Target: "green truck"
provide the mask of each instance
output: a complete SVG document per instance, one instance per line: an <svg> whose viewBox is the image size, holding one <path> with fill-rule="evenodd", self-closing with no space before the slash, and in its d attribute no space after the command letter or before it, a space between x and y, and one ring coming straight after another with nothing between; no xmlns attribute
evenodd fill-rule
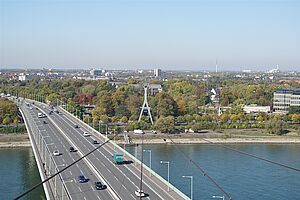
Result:
<svg viewBox="0 0 300 200"><path fill-rule="evenodd" d="M116 164L123 164L124 160L123 155L122 153L114 153L113 156L113 162Z"/></svg>

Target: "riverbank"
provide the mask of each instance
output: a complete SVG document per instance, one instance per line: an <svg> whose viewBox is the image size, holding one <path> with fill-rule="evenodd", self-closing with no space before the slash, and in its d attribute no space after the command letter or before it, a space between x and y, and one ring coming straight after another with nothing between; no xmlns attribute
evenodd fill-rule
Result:
<svg viewBox="0 0 300 200"><path fill-rule="evenodd" d="M145 144L169 144L173 143L182 144L209 144L209 141L214 143L225 144L244 144L242 143L249 144L300 144L300 133L294 130L290 130L287 134L281 136L265 134L262 130L258 129L245 129L243 130L233 129L230 130L218 130L216 131L206 130L199 133L192 133L170 134L169 135L163 134L144 134L143 137L144 137L143 142ZM7 148L28 147L32 147L28 136L26 132L26 134L0 134L0 148ZM128 134L133 144L141 144L142 142L141 135L132 133ZM123 144L124 140L123 135L121 135L116 138L116 143Z"/></svg>
<svg viewBox="0 0 300 200"><path fill-rule="evenodd" d="M244 130L236 129L228 129L226 130L218 130L216 131L206 130L199 133L191 133L169 134L170 135L162 134L144 134L143 143L148 144L162 144L166 143L170 144L174 142L180 144L209 144L210 142L224 144L235 144L239 143L256 144L300 144L300 135L298 131L294 130L289 130L287 134L283 135L275 135L265 134L264 130L258 129L242 129ZM141 135L133 134L128 134L133 144L141 144L142 142ZM124 140L121 136L115 141L119 144L123 144Z"/></svg>
<svg viewBox="0 0 300 200"><path fill-rule="evenodd" d="M193 138L185 139L187 138L175 139L164 137L166 138L158 139L144 139L143 142L145 144L170 144L174 143L179 144L210 144L210 142L214 143L223 144L300 144L300 138L226 138L228 139L220 138ZM143 140L139 139L134 139L132 144L141 144ZM115 141L119 144L123 144L123 141L119 140Z"/></svg>
<svg viewBox="0 0 300 200"><path fill-rule="evenodd" d="M0 148L10 148L27 147L31 147L31 144L29 138L27 134L0 134Z"/></svg>

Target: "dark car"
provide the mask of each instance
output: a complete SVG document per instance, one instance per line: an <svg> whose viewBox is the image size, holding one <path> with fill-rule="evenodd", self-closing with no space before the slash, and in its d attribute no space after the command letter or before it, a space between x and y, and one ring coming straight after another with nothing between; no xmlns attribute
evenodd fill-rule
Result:
<svg viewBox="0 0 300 200"><path fill-rule="evenodd" d="M48 124L47 123L44 119L43 122L44 124Z"/></svg>
<svg viewBox="0 0 300 200"><path fill-rule="evenodd" d="M98 144L98 141L94 139L93 142L93 144Z"/></svg>
<svg viewBox="0 0 300 200"><path fill-rule="evenodd" d="M71 152L75 152L77 151L73 148L75 147L70 147L69 150Z"/></svg>
<svg viewBox="0 0 300 200"><path fill-rule="evenodd" d="M87 182L88 178L87 180L83 175L80 175L78 178L79 183L83 183Z"/></svg>
<svg viewBox="0 0 300 200"><path fill-rule="evenodd" d="M52 109L49 113L50 114L52 114L53 113Z"/></svg>
<svg viewBox="0 0 300 200"><path fill-rule="evenodd" d="M106 185L102 184L99 180L98 182L95 182L95 188L98 190L106 189Z"/></svg>

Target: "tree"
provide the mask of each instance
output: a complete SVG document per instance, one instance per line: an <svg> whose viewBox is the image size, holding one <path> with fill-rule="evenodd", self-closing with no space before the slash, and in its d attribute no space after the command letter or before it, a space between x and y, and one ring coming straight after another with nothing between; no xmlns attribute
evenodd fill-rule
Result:
<svg viewBox="0 0 300 200"><path fill-rule="evenodd" d="M9 125L11 121L10 117L8 116L4 117L2 124L3 123L5 125Z"/></svg>
<svg viewBox="0 0 300 200"><path fill-rule="evenodd" d="M300 106L290 106L289 109L288 113L291 114L300 114Z"/></svg>
<svg viewBox="0 0 300 200"><path fill-rule="evenodd" d="M292 121L295 122L299 122L300 120L300 114L293 114L291 118Z"/></svg>
<svg viewBox="0 0 300 200"><path fill-rule="evenodd" d="M173 131L174 131L175 127L174 122L174 118L173 116L169 116L167 117L161 117L157 120L156 121L154 127L155 129L160 131L164 133L169 133Z"/></svg>
<svg viewBox="0 0 300 200"><path fill-rule="evenodd" d="M177 116L178 110L177 105L173 98L171 96L164 92L158 94L158 100L157 111L158 117L165 116Z"/></svg>
<svg viewBox="0 0 300 200"><path fill-rule="evenodd" d="M202 130L203 128L204 130L203 124L199 122L195 123L191 126L191 128L192 130L196 132L198 132Z"/></svg>
<svg viewBox="0 0 300 200"><path fill-rule="evenodd" d="M284 132L284 124L283 120L279 117L281 116L274 116L274 117L270 119L266 125L267 130L269 134L271 134L282 135Z"/></svg>
<svg viewBox="0 0 300 200"><path fill-rule="evenodd" d="M120 120L120 122L125 123L129 122L128 121L128 118L125 116L123 116Z"/></svg>

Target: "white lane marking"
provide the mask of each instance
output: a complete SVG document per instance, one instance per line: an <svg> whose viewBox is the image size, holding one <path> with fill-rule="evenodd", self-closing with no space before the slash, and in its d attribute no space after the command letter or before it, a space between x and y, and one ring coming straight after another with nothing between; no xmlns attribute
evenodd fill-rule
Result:
<svg viewBox="0 0 300 200"><path fill-rule="evenodd" d="M89 186L91 187L94 192L95 190L93 186Z"/></svg>
<svg viewBox="0 0 300 200"><path fill-rule="evenodd" d="M101 200L99 196L97 194L97 198L100 200Z"/></svg>
<svg viewBox="0 0 300 200"><path fill-rule="evenodd" d="M157 195L162 199L165 199L163 198L162 198L160 194L155 191L152 187L150 187L149 183L153 183L159 188L160 188L160 185L159 185L152 179L146 174L144 175L148 178L149 184L148 182L147 184L146 179L144 181L145 185L149 188ZM138 173L139 173L139 169L135 166L132 167L136 169L136 171L134 171L130 169L130 166L124 165L122 165L126 168L134 175L138 178L139 178L139 174L135 174ZM109 144L108 147L112 152L113 150L113 146L112 148ZM172 198L170 199L174 199L170 194L166 192L166 194L170 197ZM108 153L110 153L108 149L107 149L106 149ZM132 182L125 174L124 175ZM98 152L102 153L101 151ZM120 170L119 168L116 169Z"/></svg>
<svg viewBox="0 0 300 200"><path fill-rule="evenodd" d="M71 173L73 172L69 171L71 175L73 174Z"/></svg>
<svg viewBox="0 0 300 200"><path fill-rule="evenodd" d="M84 199L85 200L87 200L85 196Z"/></svg>
<svg viewBox="0 0 300 200"><path fill-rule="evenodd" d="M79 187L78 187L80 192L82 192L81 188Z"/></svg>

